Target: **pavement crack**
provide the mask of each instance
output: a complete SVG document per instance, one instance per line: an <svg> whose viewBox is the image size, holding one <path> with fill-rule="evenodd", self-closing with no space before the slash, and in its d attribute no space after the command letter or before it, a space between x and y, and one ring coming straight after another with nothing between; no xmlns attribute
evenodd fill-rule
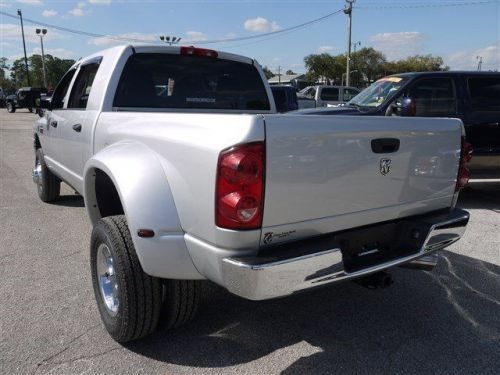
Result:
<svg viewBox="0 0 500 375"><path fill-rule="evenodd" d="M55 358L65 352L70 348L72 344L82 337L88 333L93 329L99 325L100 324L95 324L89 328L79 335L70 340L67 344L66 342L66 346L57 352L43 359L37 364L37 368L43 365L48 363Z"/></svg>
<svg viewBox="0 0 500 375"><path fill-rule="evenodd" d="M99 357L118 350L124 349L126 348L120 347L114 347L102 352L86 355L59 362L53 362L50 364L57 365L70 364L77 361L89 359Z"/></svg>

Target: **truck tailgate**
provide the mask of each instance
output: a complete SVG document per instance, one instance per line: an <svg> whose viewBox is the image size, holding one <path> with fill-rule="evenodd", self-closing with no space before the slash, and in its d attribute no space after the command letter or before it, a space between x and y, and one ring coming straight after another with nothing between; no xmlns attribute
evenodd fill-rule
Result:
<svg viewBox="0 0 500 375"><path fill-rule="evenodd" d="M266 175L263 226L261 244L266 245L327 233L418 214L452 206L459 161L462 127L460 120L424 118L313 116L291 115L284 116L266 115L264 119L266 132Z"/></svg>

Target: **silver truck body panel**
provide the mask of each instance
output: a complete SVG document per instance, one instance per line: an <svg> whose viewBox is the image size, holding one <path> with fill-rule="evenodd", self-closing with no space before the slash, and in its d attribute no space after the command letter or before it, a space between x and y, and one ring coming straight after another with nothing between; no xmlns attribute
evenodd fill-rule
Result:
<svg viewBox="0 0 500 375"><path fill-rule="evenodd" d="M369 122L360 117L340 117L315 116L311 119L307 118L265 115L267 153L265 198L262 245L306 237L421 213L451 206L453 198L460 151L459 146L462 132L461 121L453 119L436 119L372 117ZM371 141L379 138L397 138L401 142L399 150L393 153L375 154L371 148ZM391 159L390 171L385 175L380 172L382 159Z"/></svg>

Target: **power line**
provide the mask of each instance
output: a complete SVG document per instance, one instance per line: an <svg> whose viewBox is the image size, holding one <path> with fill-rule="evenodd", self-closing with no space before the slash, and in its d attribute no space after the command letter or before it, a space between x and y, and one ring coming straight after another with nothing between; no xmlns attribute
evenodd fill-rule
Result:
<svg viewBox="0 0 500 375"><path fill-rule="evenodd" d="M472 6L477 5L498 4L500 0L478 0L476 1L448 2L448 3L431 2L416 4L415 3L409 4L398 4L378 5L356 6L355 9L404 9L427 8L438 8L449 7Z"/></svg>
<svg viewBox="0 0 500 375"><path fill-rule="evenodd" d="M208 40L191 41L190 43L203 44L229 43L241 41L262 39L261 40L273 39L271 37L283 35L312 25L323 21L337 14L341 13L345 9L340 9L318 18L290 27L274 31L243 37ZM151 44L161 44L161 42L129 37L122 37L115 35L109 35L68 28L27 18L23 18L25 22L36 25L78 35L96 38L106 38L118 41L127 42L133 42ZM356 6L355 9L401 9L424 8L454 7L461 6L484 5L488 4L499 3L499 0L478 0L474 1L467 1L443 3L427 3L404 5L400 4L396 4L372 6ZM17 16L0 10L0 14L17 20Z"/></svg>
<svg viewBox="0 0 500 375"><path fill-rule="evenodd" d="M206 44L225 43L265 38L265 37L283 34L301 29L323 21L343 11L343 9L340 9L315 19L290 27L274 31L243 37L229 38L210 40L191 41L191 43L202 44ZM61 31L96 38L107 38L119 41L130 42L135 42L153 44L160 44L160 42L134 38L126 38L118 36L101 34L95 33L63 27L38 21L32 19L24 18L25 22L40 26L51 28ZM0 14L9 17L17 19L17 16L0 10Z"/></svg>

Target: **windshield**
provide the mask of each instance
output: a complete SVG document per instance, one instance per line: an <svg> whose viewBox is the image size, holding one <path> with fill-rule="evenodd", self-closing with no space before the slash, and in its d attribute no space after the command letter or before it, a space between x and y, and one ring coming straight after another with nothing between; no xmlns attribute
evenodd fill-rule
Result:
<svg viewBox="0 0 500 375"><path fill-rule="evenodd" d="M377 81L364 90L347 103L349 105L353 105L357 106L370 107L374 108L380 106L390 98L409 80L407 78L391 76L383 78Z"/></svg>

